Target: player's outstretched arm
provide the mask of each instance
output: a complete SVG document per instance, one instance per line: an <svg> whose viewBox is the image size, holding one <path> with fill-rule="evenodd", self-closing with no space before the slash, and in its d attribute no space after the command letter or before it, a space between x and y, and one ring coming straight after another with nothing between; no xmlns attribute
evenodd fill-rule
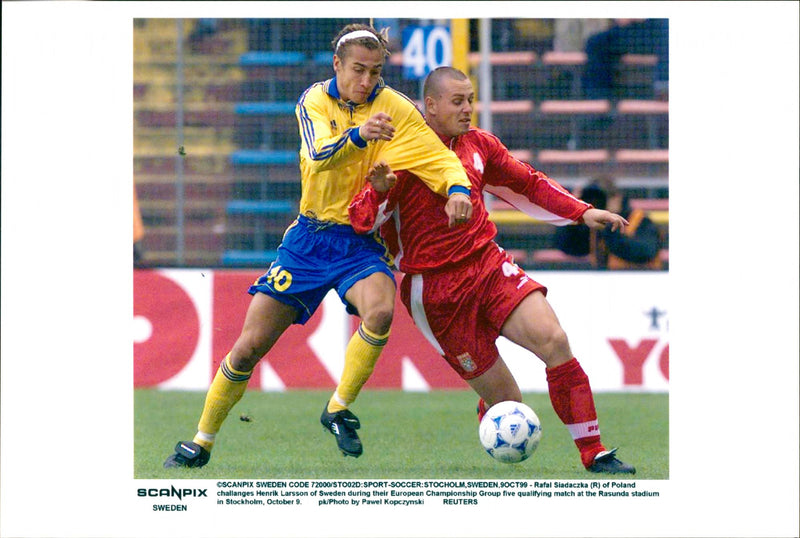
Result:
<svg viewBox="0 0 800 538"><path fill-rule="evenodd" d="M611 226L611 231L624 231L625 227L630 224L626 219L619 215L608 211L594 208L589 208L582 216L583 221L589 228L596 229L603 228L610 224Z"/></svg>

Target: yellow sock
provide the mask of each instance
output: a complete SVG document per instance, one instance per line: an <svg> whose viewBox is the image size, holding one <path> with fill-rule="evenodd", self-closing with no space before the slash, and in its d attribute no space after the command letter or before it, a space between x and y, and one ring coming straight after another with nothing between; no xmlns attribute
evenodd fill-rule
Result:
<svg viewBox="0 0 800 538"><path fill-rule="evenodd" d="M241 372L234 369L230 366L230 352L222 362L207 393L203 411L198 426L198 431L193 441L210 451L213 446L216 435L232 407L241 399L245 391L252 372Z"/></svg>
<svg viewBox="0 0 800 538"><path fill-rule="evenodd" d="M361 323L351 338L346 349L343 373L339 384L328 404L328 412L335 412L343 410L355 401L362 387L369 378L380 355L389 337L389 332L383 335L378 335L370 331Z"/></svg>

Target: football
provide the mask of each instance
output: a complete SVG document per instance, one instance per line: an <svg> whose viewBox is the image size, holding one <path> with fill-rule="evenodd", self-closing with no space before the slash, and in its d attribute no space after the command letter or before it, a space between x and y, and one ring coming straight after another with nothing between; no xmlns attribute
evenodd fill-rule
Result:
<svg viewBox="0 0 800 538"><path fill-rule="evenodd" d="M495 459L504 463L517 463L525 460L533 453L541 440L542 430L539 418L530 407L522 403L514 401L505 401L496 404L488 409L479 426L479 435L480 441L487 453Z"/></svg>

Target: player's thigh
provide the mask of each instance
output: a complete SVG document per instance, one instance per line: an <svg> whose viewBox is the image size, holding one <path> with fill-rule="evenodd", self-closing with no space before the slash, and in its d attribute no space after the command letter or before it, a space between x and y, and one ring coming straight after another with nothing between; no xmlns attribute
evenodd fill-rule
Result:
<svg viewBox="0 0 800 538"><path fill-rule="evenodd" d="M567 337L553 309L542 292L533 292L526 296L510 314L501 328L501 334L513 342L527 349L539 357L549 368L570 360L572 356Z"/></svg>
<svg viewBox="0 0 800 538"><path fill-rule="evenodd" d="M344 296L345 300L356 308L362 320L369 329L380 334L385 334L389 329L392 320L396 293L395 283L389 276L382 272L375 272L354 283L347 291Z"/></svg>
<svg viewBox="0 0 800 538"><path fill-rule="evenodd" d="M283 333L298 318L298 312L296 308L280 301L263 293L255 293L248 308L242 331L233 348L231 358L234 368L246 371L252 368L269 350Z"/></svg>
<svg viewBox="0 0 800 538"><path fill-rule="evenodd" d="M498 360L485 372L478 377L466 380L473 390L490 406L502 401L512 400L517 401L521 401L521 393L518 384L502 358L498 358Z"/></svg>

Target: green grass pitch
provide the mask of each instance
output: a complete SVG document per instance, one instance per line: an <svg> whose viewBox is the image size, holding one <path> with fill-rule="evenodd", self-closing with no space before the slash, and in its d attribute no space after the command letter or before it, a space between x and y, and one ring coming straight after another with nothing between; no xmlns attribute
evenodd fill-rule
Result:
<svg viewBox="0 0 800 538"><path fill-rule="evenodd" d="M522 399L537 412L543 426L543 439L531 458L518 464L502 464L489 457L479 444L475 410L477 398L472 391L458 390L421 393L386 390L364 390L353 408L363 424L359 433L365 448L361 458L344 458L337 449L334 437L320 426L319 417L330 391L247 392L223 425L209 464L200 469L163 469L163 462L178 440L191 440L202 408L205 393L140 389L134 390L135 479L179 479L352 478L410 478L587 479L596 476L582 469L576 449L566 429L555 414L546 393L526 393ZM608 448L619 446L619 458L636 466L636 479L668 479L668 394L659 393L600 393L595 395L603 442Z"/></svg>

